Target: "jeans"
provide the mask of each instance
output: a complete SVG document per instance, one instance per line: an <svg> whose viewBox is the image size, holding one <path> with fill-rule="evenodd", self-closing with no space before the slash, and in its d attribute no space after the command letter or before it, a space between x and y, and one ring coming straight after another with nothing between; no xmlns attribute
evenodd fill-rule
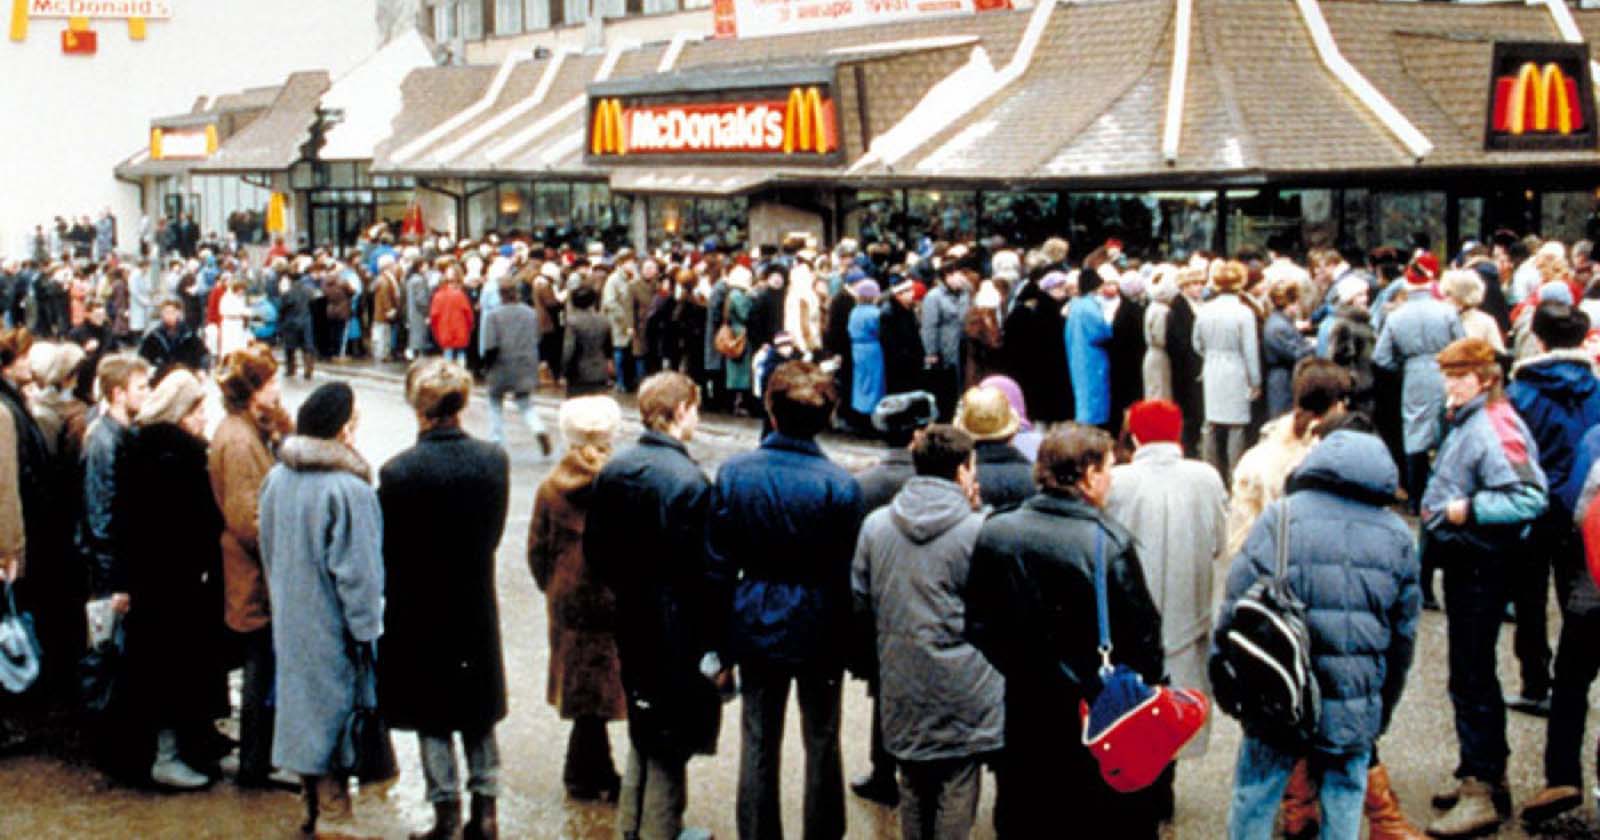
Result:
<svg viewBox="0 0 1600 840"><path fill-rule="evenodd" d="M1411 453L1407 452L1405 460L1404 486L1408 496L1408 507L1413 515L1418 514L1422 497L1425 491L1431 476L1431 461L1429 452Z"/></svg>
<svg viewBox="0 0 1600 840"><path fill-rule="evenodd" d="M240 635L243 651L243 673L240 708L239 777L257 780L265 779L272 771L272 750L275 716L273 698L275 679L275 663L271 626Z"/></svg>
<svg viewBox="0 0 1600 840"><path fill-rule="evenodd" d="M393 353L392 342L393 332L391 324L375 320L372 324L372 337L371 356L374 361L386 361Z"/></svg>
<svg viewBox="0 0 1600 840"><path fill-rule="evenodd" d="M1454 775L1458 778L1473 778L1493 784L1504 777L1508 753L1505 706L1496 670L1496 648L1507 598L1507 572L1505 561L1493 554L1461 543L1430 539L1427 546L1443 569L1448 651L1448 690L1454 711L1460 761Z"/></svg>
<svg viewBox="0 0 1600 840"><path fill-rule="evenodd" d="M638 387L639 374L643 367L642 360L635 360L630 349L614 349L613 352L616 386L619 391L632 392Z"/></svg>
<svg viewBox="0 0 1600 840"><path fill-rule="evenodd" d="M1600 673L1600 646L1594 643L1600 636L1600 611L1581 614L1565 612L1561 626L1545 748L1544 762L1547 785L1582 787L1583 775L1581 760L1590 686Z"/></svg>
<svg viewBox="0 0 1600 840"><path fill-rule="evenodd" d="M900 814L902 840L966 840L970 835L975 821L981 788L982 764L977 757L960 758L925 762L908 761L900 763Z"/></svg>
<svg viewBox="0 0 1600 840"><path fill-rule="evenodd" d="M1229 811L1229 835L1232 840L1267 840L1273 836L1273 826L1288 779L1299 757L1279 750L1246 734L1242 742L1235 771L1233 795ZM1313 753L1308 760L1313 781L1319 781L1319 799L1321 811L1321 837L1325 840L1358 840L1360 833L1371 752L1364 750L1353 754Z"/></svg>
<svg viewBox="0 0 1600 840"><path fill-rule="evenodd" d="M442 356L445 360L464 365L466 362L466 353L465 349L445 349Z"/></svg>
<svg viewBox="0 0 1600 840"><path fill-rule="evenodd" d="M636 747L631 747L618 805L618 836L624 840L676 840L683 827L683 815L687 804L686 781L686 760L645 757Z"/></svg>
<svg viewBox="0 0 1600 840"><path fill-rule="evenodd" d="M427 798L431 804L458 802L460 798L457 762L454 746L453 733L419 733L418 738ZM493 727L482 733L461 733L468 769L467 790L476 797L494 798L498 796L500 760Z"/></svg>
<svg viewBox="0 0 1600 840"><path fill-rule="evenodd" d="M546 434L546 429L533 404L529 394L514 394L513 399L514 405L531 433L537 435ZM494 443L504 446L505 442L505 427L502 402L506 394L491 394L488 403L491 425L491 438Z"/></svg>
<svg viewBox="0 0 1600 840"><path fill-rule="evenodd" d="M1227 485L1231 487L1231 475L1242 455L1244 450L1246 426L1221 424L1207 422L1203 429L1203 459L1216 469Z"/></svg>
<svg viewBox="0 0 1600 840"><path fill-rule="evenodd" d="M843 676L838 670L797 671L757 661L742 663L742 737L739 784L736 809L739 840L780 840L783 836L779 790L784 725L791 681L796 685L806 758L804 796L804 837L808 840L835 840L844 836L845 824L840 727Z"/></svg>

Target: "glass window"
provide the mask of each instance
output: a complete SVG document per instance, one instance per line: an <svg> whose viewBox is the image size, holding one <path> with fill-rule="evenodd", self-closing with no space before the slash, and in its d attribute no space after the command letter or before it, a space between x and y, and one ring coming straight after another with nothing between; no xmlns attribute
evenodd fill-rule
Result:
<svg viewBox="0 0 1600 840"><path fill-rule="evenodd" d="M560 3L562 12L561 21L567 24L581 23L587 21L588 17L589 0L551 0L552 3Z"/></svg>
<svg viewBox="0 0 1600 840"><path fill-rule="evenodd" d="M1372 210L1377 241L1369 242L1369 248L1384 245L1396 246L1404 253L1408 253L1425 239L1429 248L1442 257L1447 246L1445 226L1445 194L1441 192L1386 192L1373 193Z"/></svg>
<svg viewBox="0 0 1600 840"><path fill-rule="evenodd" d="M1369 251L1375 246L1371 216L1369 211L1370 193L1367 189L1347 189L1343 191L1341 218L1341 241L1364 251Z"/></svg>
<svg viewBox="0 0 1600 840"><path fill-rule="evenodd" d="M1597 197L1595 191L1545 192L1541 198L1541 221L1540 230L1545 238L1556 239L1569 244L1581 239L1593 240L1600 231L1600 220L1596 216Z"/></svg>
<svg viewBox="0 0 1600 840"><path fill-rule="evenodd" d="M534 205L532 215L532 224L538 228L560 228L569 225L572 221L573 208L572 185L564 182L541 182L534 185Z"/></svg>
<svg viewBox="0 0 1600 840"><path fill-rule="evenodd" d="M966 191L912 190L907 193L908 244L916 248L924 237L932 241L958 242L973 239L976 233L977 205L976 192Z"/></svg>
<svg viewBox="0 0 1600 840"><path fill-rule="evenodd" d="M1131 256L1148 256L1154 252L1158 205L1155 196L1145 193L1074 193L1069 197L1071 226L1071 253L1080 259L1102 246L1109 238L1122 241L1124 252Z"/></svg>
<svg viewBox="0 0 1600 840"><path fill-rule="evenodd" d="M689 10L708 8L712 7L712 0L683 0L682 5L682 9Z"/></svg>
<svg viewBox="0 0 1600 840"><path fill-rule="evenodd" d="M1153 259L1185 259L1196 251L1214 251L1217 220L1216 192L1199 192L1189 193L1154 193L1156 204L1156 230L1152 251L1145 255Z"/></svg>
<svg viewBox="0 0 1600 840"><path fill-rule="evenodd" d="M678 12L679 6L678 0L643 0L642 9L645 14L657 13Z"/></svg>
<svg viewBox="0 0 1600 840"><path fill-rule="evenodd" d="M1059 193L1029 193L983 192L981 204L980 235L984 237L999 235L1011 246L1034 247L1046 239L1069 229L1069 221L1064 213L1065 203Z"/></svg>
<svg viewBox="0 0 1600 840"><path fill-rule="evenodd" d="M903 240L905 227L905 215L903 211L904 192L896 190L882 191L861 191L856 194L854 200L846 205L844 213L845 217L843 228L846 236L856 238L861 245L877 242L897 242Z"/></svg>
<svg viewBox="0 0 1600 840"><path fill-rule="evenodd" d="M468 196L466 202L467 208L466 235L473 238L480 237L494 229L498 221L499 207L499 192L491 182L469 182L467 186Z"/></svg>
<svg viewBox="0 0 1600 840"><path fill-rule="evenodd" d="M1485 200L1481 197L1460 197L1458 201L1458 234L1462 241L1470 239L1480 242L1485 241L1485 233L1483 226Z"/></svg>
<svg viewBox="0 0 1600 840"><path fill-rule="evenodd" d="M506 36L520 34L523 30L523 16L524 0L495 0L495 35Z"/></svg>
<svg viewBox="0 0 1600 840"><path fill-rule="evenodd" d="M626 16L628 0L593 0L599 6L603 18L617 18Z"/></svg>
<svg viewBox="0 0 1600 840"><path fill-rule="evenodd" d="M497 229L504 234L514 231L527 231L531 226L533 215L532 196L527 182L502 182L499 186Z"/></svg>
<svg viewBox="0 0 1600 840"><path fill-rule="evenodd" d="M1228 195L1229 218L1227 252L1234 255L1247 248L1264 254L1268 249L1299 256L1316 247L1332 246L1336 239L1337 220L1334 211L1334 196L1331 190L1280 190L1269 188L1260 190L1230 191Z"/></svg>
<svg viewBox="0 0 1600 840"><path fill-rule="evenodd" d="M724 247L737 246L742 242L741 227L748 216L748 199L742 196L723 199L699 199L694 202L693 226L680 231L679 238L696 242L703 242L714 235Z"/></svg>
<svg viewBox="0 0 1600 840"><path fill-rule="evenodd" d="M484 29L485 15L485 4L489 0L461 0L460 4L462 17L462 37L468 41L483 40L485 33Z"/></svg>
<svg viewBox="0 0 1600 840"><path fill-rule="evenodd" d="M451 0L440 0L433 8L434 28L434 38L439 41L447 41L453 39L456 34L456 23Z"/></svg>
<svg viewBox="0 0 1600 840"><path fill-rule="evenodd" d="M523 0L522 26L525 31L536 31L548 28L551 24L550 14L553 0Z"/></svg>

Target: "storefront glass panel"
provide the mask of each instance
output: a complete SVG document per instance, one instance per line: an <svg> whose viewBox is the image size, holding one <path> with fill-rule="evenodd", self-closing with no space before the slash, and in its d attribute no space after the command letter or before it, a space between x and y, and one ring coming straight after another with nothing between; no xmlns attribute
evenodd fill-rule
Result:
<svg viewBox="0 0 1600 840"><path fill-rule="evenodd" d="M1069 220L1064 211L1066 204L1059 193L1051 192L1012 193L1008 192L985 192L981 194L980 236L987 237L999 235L1012 247L1034 247L1049 237L1059 235L1069 227Z"/></svg>
<svg viewBox="0 0 1600 840"><path fill-rule="evenodd" d="M1458 234L1461 241L1472 240L1482 243L1486 241L1486 237L1489 232L1484 230L1484 210L1485 200L1481 197L1460 197L1457 203L1457 212Z"/></svg>
<svg viewBox="0 0 1600 840"><path fill-rule="evenodd" d="M500 233L505 234L517 231L527 231L531 225L533 214L533 200L529 184L525 182L501 182L499 186L498 201L498 221L496 227Z"/></svg>
<svg viewBox="0 0 1600 840"><path fill-rule="evenodd" d="M1300 256L1313 248L1333 246L1337 239L1337 217L1333 190L1280 190L1268 188L1259 190L1229 191L1228 196L1228 239L1226 251L1233 255L1248 249L1264 255L1269 249Z"/></svg>
<svg viewBox="0 0 1600 840"><path fill-rule="evenodd" d="M904 192L897 190L884 191L859 191L853 200L845 205L843 235L857 239L862 246L876 242L902 241L905 237Z"/></svg>
<svg viewBox="0 0 1600 840"><path fill-rule="evenodd" d="M1398 247L1404 254L1424 245L1442 257L1447 246L1445 224L1446 195L1442 192L1385 192L1373 193L1373 212L1376 241L1370 242L1368 248L1386 245Z"/></svg>
<svg viewBox="0 0 1600 840"><path fill-rule="evenodd" d="M957 242L975 238L977 225L977 193L969 191L912 190L906 193L908 244L917 248L925 236L930 241Z"/></svg>
<svg viewBox="0 0 1600 840"><path fill-rule="evenodd" d="M1181 260L1198 251L1210 251L1214 249L1217 224L1216 192L1195 192L1191 193L1158 193L1154 195L1157 208L1155 238L1152 251L1142 255L1151 259L1164 259Z"/></svg>
<svg viewBox="0 0 1600 840"><path fill-rule="evenodd" d="M569 183L551 183L541 182L534 185L534 196L532 214L532 225L539 229L565 226L573 217L573 186Z"/></svg>
<svg viewBox="0 0 1600 840"><path fill-rule="evenodd" d="M467 191L466 208L466 235L474 238L481 237L497 226L499 210L499 192L493 182L480 182L468 181L466 187Z"/></svg>
<svg viewBox="0 0 1600 840"><path fill-rule="evenodd" d="M1541 198L1541 222L1540 231L1544 238L1557 240L1570 244L1583 238L1593 241L1600 232L1600 220L1596 216L1597 197L1595 192L1587 191L1545 192Z"/></svg>
<svg viewBox="0 0 1600 840"><path fill-rule="evenodd" d="M742 244L748 216L748 200L742 196L724 199L697 199L694 203L694 227L683 232L682 238L702 243L709 238L716 237L722 247L736 247Z"/></svg>
<svg viewBox="0 0 1600 840"><path fill-rule="evenodd" d="M1148 256L1155 252L1156 214L1157 206L1155 196L1147 193L1074 193L1069 197L1071 224L1071 253L1080 259L1100 247L1109 239L1119 239L1123 244L1125 253L1138 257Z"/></svg>

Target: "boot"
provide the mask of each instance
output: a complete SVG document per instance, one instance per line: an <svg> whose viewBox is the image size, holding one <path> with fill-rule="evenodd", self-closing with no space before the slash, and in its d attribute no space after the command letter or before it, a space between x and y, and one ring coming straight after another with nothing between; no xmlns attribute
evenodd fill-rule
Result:
<svg viewBox="0 0 1600 840"><path fill-rule="evenodd" d="M178 753L177 736L175 730L165 729L157 733L157 751L155 760L150 771L150 779L156 785L175 790L199 790L210 784L210 779L194 770L182 761Z"/></svg>
<svg viewBox="0 0 1600 840"><path fill-rule="evenodd" d="M1364 811L1369 823L1369 840L1422 840L1426 836L1407 820L1401 810L1398 798L1393 791L1385 766L1375 765L1369 769Z"/></svg>
<svg viewBox="0 0 1600 840"><path fill-rule="evenodd" d="M1521 817L1524 824L1531 827L1578 807L1583 804L1583 794L1579 788L1571 786L1548 786L1524 804Z"/></svg>
<svg viewBox="0 0 1600 840"><path fill-rule="evenodd" d="M1317 789L1310 779L1306 760L1297 761L1285 789L1281 804L1281 811L1283 815L1283 836L1289 840L1318 837L1320 829L1320 809Z"/></svg>
<svg viewBox="0 0 1600 840"><path fill-rule="evenodd" d="M425 832L410 834L410 840L452 840L461 826L461 803L457 800L433 803L435 817L432 827Z"/></svg>
<svg viewBox="0 0 1600 840"><path fill-rule="evenodd" d="M304 815L300 830L303 835L310 836L314 834L319 814L319 801L317 793L317 777L302 777L302 787L300 795L304 809Z"/></svg>
<svg viewBox="0 0 1600 840"><path fill-rule="evenodd" d="M471 803L471 816L463 833L463 840L497 840L498 836L496 801L494 797L482 796L474 794Z"/></svg>
<svg viewBox="0 0 1600 840"><path fill-rule="evenodd" d="M1493 787L1487 782L1473 778L1463 779L1459 789L1459 797L1454 806L1428 826L1427 833L1433 837L1446 838L1471 838L1493 833L1501 825L1502 817L1495 803Z"/></svg>

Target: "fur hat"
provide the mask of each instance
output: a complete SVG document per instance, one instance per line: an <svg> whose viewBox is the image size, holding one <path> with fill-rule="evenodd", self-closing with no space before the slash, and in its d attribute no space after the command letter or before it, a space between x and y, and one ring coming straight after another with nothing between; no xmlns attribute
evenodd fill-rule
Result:
<svg viewBox="0 0 1600 840"><path fill-rule="evenodd" d="M884 396L872 412L871 420L874 428L885 434L890 434L910 432L926 427L936 419L937 407L935 397L927 391L915 391Z"/></svg>
<svg viewBox="0 0 1600 840"><path fill-rule="evenodd" d="M1472 337L1454 341L1437 354L1436 358L1442 372L1448 375L1458 375L1474 372L1497 364L1494 347L1484 339Z"/></svg>
<svg viewBox="0 0 1600 840"><path fill-rule="evenodd" d="M405 389L407 401L418 415L431 421L446 420L459 414L467 406L472 388L472 377L460 365L443 359L433 359L420 362L413 366L406 376Z"/></svg>
<svg viewBox="0 0 1600 840"><path fill-rule="evenodd" d="M559 427L569 447L589 445L609 445L621 425L621 409L617 402L609 396L597 395L568 399L561 404L559 412Z"/></svg>
<svg viewBox="0 0 1600 840"><path fill-rule="evenodd" d="M223 358L216 374L216 379L225 405L229 411L238 411L247 406L254 395L276 375L278 367L270 348L263 344L255 344L231 353Z"/></svg>
<svg viewBox="0 0 1600 840"><path fill-rule="evenodd" d="M982 309L999 309L1002 301L998 289L990 280L983 281L973 299L973 306Z"/></svg>
<svg viewBox="0 0 1600 840"><path fill-rule="evenodd" d="M61 387L77 373L87 355L82 347L73 342L41 342L34 343L29 352L29 361L36 380L42 387Z"/></svg>
<svg viewBox="0 0 1600 840"><path fill-rule="evenodd" d="M331 440L337 437L354 415L354 393L350 386L343 382L330 382L320 386L307 397L300 407L296 419L296 426L300 434L307 437Z"/></svg>
<svg viewBox="0 0 1600 840"><path fill-rule="evenodd" d="M177 423L189 415L205 396L204 388L196 377L186 369L177 368L166 375L146 399L135 421L135 426L144 427L166 423Z"/></svg>
<svg viewBox="0 0 1600 840"><path fill-rule="evenodd" d="M1242 263L1230 260L1215 266L1211 278L1211 284L1218 294L1238 293L1243 287L1248 276L1248 271Z"/></svg>
<svg viewBox="0 0 1600 840"><path fill-rule="evenodd" d="M1182 437L1183 418L1179 405L1167 400L1146 400L1135 403L1129 410L1127 424L1130 433L1142 444L1179 442Z"/></svg>
<svg viewBox="0 0 1600 840"><path fill-rule="evenodd" d="M957 410L955 426L973 437L975 441L1008 440L1016 435L1020 427L1020 419L1003 392L993 387L970 388L962 398Z"/></svg>

